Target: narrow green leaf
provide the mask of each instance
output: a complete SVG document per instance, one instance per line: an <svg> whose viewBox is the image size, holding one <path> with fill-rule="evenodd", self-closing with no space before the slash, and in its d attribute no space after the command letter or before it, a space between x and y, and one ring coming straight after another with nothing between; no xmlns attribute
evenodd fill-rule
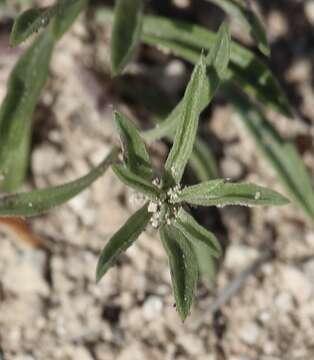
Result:
<svg viewBox="0 0 314 360"><path fill-rule="evenodd" d="M207 65L215 71L219 80L223 80L226 74L225 73L227 69L229 64L231 45L231 37L229 28L228 24L225 20L220 27L216 35L211 47L209 48L209 52L207 58L206 56L206 61ZM219 86L216 83L214 86ZM208 84L212 86L214 85Z"/></svg>
<svg viewBox="0 0 314 360"><path fill-rule="evenodd" d="M172 226L164 226L160 228L160 234L163 245L168 256L171 274L173 290L176 303L176 308L183 322L189 314L197 284L198 276L198 270L197 259L190 243L184 236L184 235Z"/></svg>
<svg viewBox="0 0 314 360"><path fill-rule="evenodd" d="M119 83L118 92L122 91L127 97L137 104L143 105L148 111L152 113L151 119L150 119L153 124L159 126L167 115L171 112L171 107L170 102L167 96L164 92L160 91L154 87L149 86L144 82L132 81L130 87L130 78L121 77ZM195 173L199 180L206 181L211 179L218 178L218 171L216 162L212 152L207 143L198 136L197 135L192 154L189 161L191 168ZM167 137L172 142L174 135L169 133Z"/></svg>
<svg viewBox="0 0 314 360"><path fill-rule="evenodd" d="M142 28L143 14L144 7L143 0L116 0L113 28L111 47L111 62L113 75L119 74L130 59L140 40Z"/></svg>
<svg viewBox="0 0 314 360"><path fill-rule="evenodd" d="M197 221L181 207L174 221L173 220L173 225L181 232L182 232L185 237L193 243L200 242L207 246L212 256L217 257L221 257L222 251L220 244L216 238L214 234L205 229L203 226L199 225Z"/></svg>
<svg viewBox="0 0 314 360"><path fill-rule="evenodd" d="M266 105L271 107L286 116L292 116L291 108L286 96L271 72L265 64L254 55L254 53L238 44L236 42L232 42L230 58L231 62L227 73L227 77L235 81L244 91L260 100ZM202 49L211 47L215 39L215 35L206 29L196 25L185 22L156 17L145 17L142 38L144 42L175 53L177 55L182 56L189 61L196 62Z"/></svg>
<svg viewBox="0 0 314 360"><path fill-rule="evenodd" d="M230 56L230 48L231 44L230 33L227 23L225 21L220 27L214 42L206 58L207 72L207 79L204 83L204 87L201 94L200 103L200 108L202 112L212 99L225 75L228 67ZM143 137L148 141L153 141L170 134L177 128L177 124L181 119L183 108L183 99L162 123L153 129L143 133Z"/></svg>
<svg viewBox="0 0 314 360"><path fill-rule="evenodd" d="M37 38L32 45L19 60L11 74L8 84L7 94L0 108L0 173L2 180L0 186L4 191L12 191L12 186L4 179L14 176L13 172L16 167L13 162L20 156L21 142L30 140L25 139L30 133L30 125L35 107L48 75L48 70L51 57L54 46L54 40L49 32L44 32ZM3 183L8 184L3 187Z"/></svg>
<svg viewBox="0 0 314 360"><path fill-rule="evenodd" d="M52 31L56 40L58 40L67 32L83 9L87 6L89 0L59 0L58 5L58 11L52 22Z"/></svg>
<svg viewBox="0 0 314 360"><path fill-rule="evenodd" d="M10 42L11 46L16 46L23 42L30 36L34 33L39 31L41 28L45 27L49 24L51 17L55 16L56 7L50 7L46 8L32 8L25 11L17 17L14 23L11 34L10 38Z"/></svg>
<svg viewBox="0 0 314 360"><path fill-rule="evenodd" d="M59 0L55 5L41 8L32 8L25 11L20 15L17 18L14 23L10 39L11 46L16 46L24 41L34 33L39 31L39 30L48 26L51 20L55 17L57 18L54 25L54 31L57 38L58 38L65 32L75 19L78 13L82 9L82 5L87 1L79 0Z"/></svg>
<svg viewBox="0 0 314 360"><path fill-rule="evenodd" d="M204 280L208 281L212 280L215 276L216 272L216 262L211 253L211 251L208 246L201 242L194 242L193 244L193 248L197 259L199 271L203 276Z"/></svg>
<svg viewBox="0 0 314 360"><path fill-rule="evenodd" d="M147 152L145 145L140 136L136 128L129 119L120 113L116 111L114 114L114 121L119 132L122 144L124 159L125 157L125 162L130 171L148 180L152 181L153 173L150 158Z"/></svg>
<svg viewBox="0 0 314 360"><path fill-rule="evenodd" d="M31 135L31 129L26 130L23 138L19 145L14 149L11 160L9 170L4 178L3 177L2 187L6 192L10 192L14 191L20 187L24 180L27 173L29 162L29 158ZM31 124L28 125L31 127Z"/></svg>
<svg viewBox="0 0 314 360"><path fill-rule="evenodd" d="M104 160L100 165L95 168L88 174L76 180L63 185L35 191L6 195L0 197L0 216L32 216L40 214L66 202L80 193L93 183L97 179L105 173L108 168L117 158L118 149L114 149Z"/></svg>
<svg viewBox="0 0 314 360"><path fill-rule="evenodd" d="M207 0L223 9L227 14L234 17L246 27L250 33L252 37L256 42L259 49L264 55L269 56L270 54L270 47L267 38L266 31L258 16L256 15L254 11L248 8L241 3L237 1L231 0Z"/></svg>
<svg viewBox="0 0 314 360"><path fill-rule="evenodd" d="M265 56L269 57L271 53L271 50L270 45L268 41L266 30L262 22L258 16L256 15L254 11L250 9L246 9L245 13L249 24L251 28L250 31L251 35L255 40L259 49Z"/></svg>
<svg viewBox="0 0 314 360"><path fill-rule="evenodd" d="M217 178L218 176L218 171L216 161L210 149L206 143L198 137L197 137L195 142L193 151L189 161L191 167L200 181L205 181Z"/></svg>
<svg viewBox="0 0 314 360"><path fill-rule="evenodd" d="M145 179L139 175L135 174L132 172L126 167L122 165L113 165L112 168L115 173L120 180L126 185L146 195L150 198L154 200L156 200L160 194L160 189L154 185L153 186L152 182Z"/></svg>
<svg viewBox="0 0 314 360"><path fill-rule="evenodd" d="M267 120L264 115L257 106L250 101L245 95L237 91L232 87L229 86L223 90L233 104L239 116L238 118L245 127L254 140L259 149L274 170L277 174L279 180L292 198L293 202L302 209L309 218L314 222L314 192L313 181L308 173L301 157L295 147L292 143L283 139L272 125Z"/></svg>
<svg viewBox="0 0 314 360"><path fill-rule="evenodd" d="M57 7L57 11L53 11L52 7L45 9L50 12L45 14L45 18L41 13L40 21L46 23L54 16L53 32L50 27L38 37L37 37L32 45L20 59L11 74L8 84L7 94L0 108L0 188L5 191L14 191L23 182L28 159L27 152L28 144L30 143L31 125L32 116L42 90L47 78L49 65L56 38L62 35L62 31L66 31L75 19L79 12L87 2L86 0L60 0L55 7ZM24 28L26 32L31 30L34 24L30 22L30 29Z"/></svg>
<svg viewBox="0 0 314 360"><path fill-rule="evenodd" d="M235 42L232 42L229 68L227 72L226 77L232 80L247 93L254 96L264 104L272 108L285 116L292 117L292 112L291 107L287 99L285 94L270 70L263 62L258 59L254 53ZM154 16L145 16L142 34L142 41L147 44L152 45L167 52L180 56L193 63L197 62L202 49L210 49L215 41L216 35L212 32L200 26L188 22ZM113 16L112 11L107 8L103 7L98 10L96 19L99 23L106 22L112 22Z"/></svg>
<svg viewBox="0 0 314 360"><path fill-rule="evenodd" d="M148 212L148 206L147 204L139 210L129 218L127 222L116 232L106 245L103 250L99 259L96 272L96 280L98 283L112 265L115 260L120 254L128 249L140 235L145 229L152 215L152 214Z"/></svg>
<svg viewBox="0 0 314 360"><path fill-rule="evenodd" d="M181 119L178 125L172 148L168 156L165 166L166 183L170 178L172 183L180 183L186 165L193 150L196 135L198 126L199 117L202 110L200 101L205 84L206 74L206 65L204 61L205 60L203 56L201 56L199 63L196 65L185 93L182 103Z"/></svg>
<svg viewBox="0 0 314 360"><path fill-rule="evenodd" d="M267 188L248 183L230 183L222 180L213 180L196 185L184 188L180 193L177 200L174 202L187 202L194 205L207 206L215 206L222 207L228 205L257 206L260 205L284 205L289 203L288 199L276 192Z"/></svg>

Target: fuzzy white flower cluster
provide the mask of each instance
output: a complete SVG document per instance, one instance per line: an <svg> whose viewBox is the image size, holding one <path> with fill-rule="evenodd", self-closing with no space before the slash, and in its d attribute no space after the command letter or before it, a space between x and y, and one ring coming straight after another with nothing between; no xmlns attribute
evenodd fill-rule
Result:
<svg viewBox="0 0 314 360"><path fill-rule="evenodd" d="M167 193L167 194L169 198L169 202L171 203L175 203L177 200L181 191L181 187L179 183L178 185L174 186L174 187L169 189Z"/></svg>

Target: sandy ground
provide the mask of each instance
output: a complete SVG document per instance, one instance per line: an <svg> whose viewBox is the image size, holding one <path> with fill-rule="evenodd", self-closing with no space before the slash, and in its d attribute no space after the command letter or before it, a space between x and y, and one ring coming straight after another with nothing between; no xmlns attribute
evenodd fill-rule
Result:
<svg viewBox="0 0 314 360"><path fill-rule="evenodd" d="M15 237L4 233L0 235L0 348L0 360L52 360L57 359L96 360L157 360L161 359L234 360L309 360L314 358L314 229L304 218L303 214L292 205L283 208L251 209L234 207L196 213L216 234L225 247L225 254L219 265L216 279L200 283L191 315L183 325L173 305L168 264L163 249L153 229L148 229L108 273L100 284L95 284L94 275L98 256L106 241L134 210L130 192L109 172L86 191L66 205L45 215L28 220L31 228L43 240L44 248L29 247ZM111 118L112 108L116 106L132 117L147 117L147 112L121 99L106 74L108 62L108 33L103 29L86 28L82 18L59 44L53 59L50 78L36 113L31 170L25 189L40 188L78 178L99 162L117 140ZM313 50L310 46L314 25L313 1L276 1L273 7L265 6L264 11L274 52L271 65L287 88L288 95L301 117L295 122L273 116L274 122L285 136L308 145L303 151L304 160L314 176ZM248 180L283 191L278 183L272 170L257 152L253 143L238 123L229 106L218 99L204 119L205 128L213 140L213 148L219 155L220 175L238 180ZM144 48L144 56L155 56L157 60L148 67L156 82L177 98L188 75L186 64ZM0 99L4 96L6 79L21 50L7 50L8 34L4 25L0 30ZM213 311L215 302L229 285L245 269L260 258L265 260L262 266L244 281L244 286L224 305ZM207 6L197 1L191 12L204 24ZM157 143L151 149L158 163L168 150L164 143ZM140 63L129 70L145 74L147 65ZM169 71L174 77L171 88L167 88ZM235 35L240 30L234 25Z"/></svg>

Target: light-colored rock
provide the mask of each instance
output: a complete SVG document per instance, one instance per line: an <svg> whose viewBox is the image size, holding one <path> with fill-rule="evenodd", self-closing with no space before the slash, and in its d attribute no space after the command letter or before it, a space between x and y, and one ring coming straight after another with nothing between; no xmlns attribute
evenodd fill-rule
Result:
<svg viewBox="0 0 314 360"><path fill-rule="evenodd" d="M286 35L288 31L289 27L289 26L286 19L279 11L273 10L270 14L268 20L268 26L270 29L269 34L270 32L270 40L274 41L279 38Z"/></svg>
<svg viewBox="0 0 314 360"><path fill-rule="evenodd" d="M3 285L6 290L22 296L24 294L35 294L43 296L48 296L49 292L49 287L47 283L44 278L40 268L38 268L32 263L30 259L21 258L10 264L6 267L5 272L2 279Z"/></svg>
<svg viewBox="0 0 314 360"><path fill-rule="evenodd" d="M69 360L73 359L82 360L93 360L93 359L92 355L88 352L86 348L81 346L75 346L71 347L68 347L66 350L66 355L65 359Z"/></svg>
<svg viewBox="0 0 314 360"><path fill-rule="evenodd" d="M227 157L222 160L220 165L221 167L222 174L224 178L238 179L241 175L243 171L243 167L240 162L235 159L230 157Z"/></svg>
<svg viewBox="0 0 314 360"><path fill-rule="evenodd" d="M174 5L180 8L184 9L188 7L189 5L190 7L191 1L192 0L173 0Z"/></svg>
<svg viewBox="0 0 314 360"><path fill-rule="evenodd" d="M178 337L178 342L192 357L196 357L199 355L203 354L204 350L204 345L202 341L199 337L199 336L192 334L186 334L182 333L182 335Z"/></svg>
<svg viewBox="0 0 314 360"><path fill-rule="evenodd" d="M304 264L304 271L307 278L311 284L312 286L312 293L314 289L314 260L310 260Z"/></svg>
<svg viewBox="0 0 314 360"><path fill-rule="evenodd" d="M138 341L134 341L134 342L130 344L123 350L120 353L117 357L116 360L130 360L130 355L132 358L132 360L146 360L145 350L143 344Z"/></svg>
<svg viewBox="0 0 314 360"><path fill-rule="evenodd" d="M314 248L314 232L312 231L311 231L307 233L305 237L305 239L308 245Z"/></svg>
<svg viewBox="0 0 314 360"><path fill-rule="evenodd" d="M45 144L38 148L36 148L32 154L32 166L34 173L38 176L50 175L52 173L57 171L64 166L65 162L65 158L62 156L60 154L56 148L48 144Z"/></svg>
<svg viewBox="0 0 314 360"><path fill-rule="evenodd" d="M278 294L274 300L274 303L278 310L279 311L286 313L292 310L294 306L293 301L292 295L288 292L282 292Z"/></svg>
<svg viewBox="0 0 314 360"><path fill-rule="evenodd" d="M96 222L96 218L97 210L89 204L90 196L90 192L89 190L85 190L85 191L81 193L72 199L68 202L68 206L73 210L75 214L79 216L85 226L91 226L95 224Z"/></svg>
<svg viewBox="0 0 314 360"><path fill-rule="evenodd" d="M251 323L247 323L242 326L239 330L240 337L245 343L249 345L253 345L257 343L261 330L259 326L256 323L252 322Z"/></svg>
<svg viewBox="0 0 314 360"><path fill-rule="evenodd" d="M155 296L149 296L145 302L143 306L143 315L146 320L152 320L160 316L163 306L162 300L159 297Z"/></svg>
<svg viewBox="0 0 314 360"><path fill-rule="evenodd" d="M294 267L286 265L282 265L280 269L280 280L281 278L280 284L281 288L285 290L291 294L300 303L308 300L311 294L312 290L312 286L310 282L307 278L301 271Z"/></svg>
<svg viewBox="0 0 314 360"><path fill-rule="evenodd" d="M225 265L229 270L236 271L241 270L248 266L253 261L258 257L258 252L256 249L246 246L247 245L233 244L235 245L230 245L227 251L225 261Z"/></svg>

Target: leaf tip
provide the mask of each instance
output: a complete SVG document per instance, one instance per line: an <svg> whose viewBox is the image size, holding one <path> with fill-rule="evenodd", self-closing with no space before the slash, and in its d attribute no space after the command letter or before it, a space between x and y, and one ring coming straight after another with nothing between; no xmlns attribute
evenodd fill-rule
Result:
<svg viewBox="0 0 314 360"><path fill-rule="evenodd" d="M290 204L290 200L286 197L278 193L278 205L281 206Z"/></svg>
<svg viewBox="0 0 314 360"><path fill-rule="evenodd" d="M177 311L182 322L183 323L184 323L186 319L189 314L189 312L187 312L181 309L182 310L177 309Z"/></svg>
<svg viewBox="0 0 314 360"><path fill-rule="evenodd" d="M96 269L95 278L97 284L98 284L104 275L105 271L104 273L102 266L101 268L100 263L99 261Z"/></svg>

